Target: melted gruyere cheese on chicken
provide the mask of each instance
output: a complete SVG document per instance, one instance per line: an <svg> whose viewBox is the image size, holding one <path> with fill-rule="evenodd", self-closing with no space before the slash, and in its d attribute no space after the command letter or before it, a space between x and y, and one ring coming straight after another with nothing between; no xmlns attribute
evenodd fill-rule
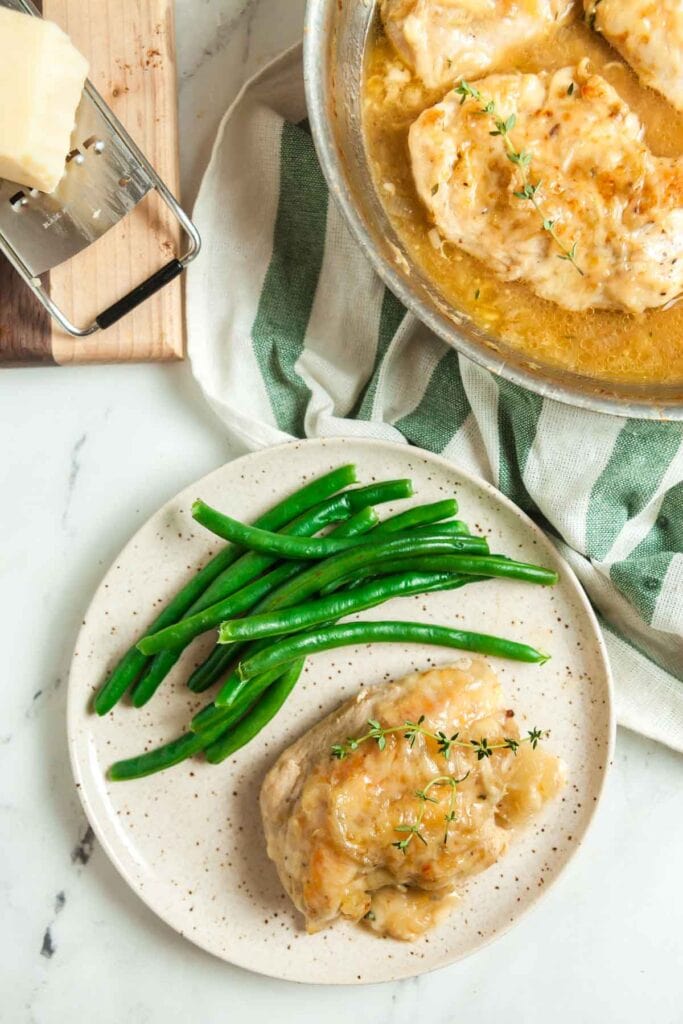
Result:
<svg viewBox="0 0 683 1024"><path fill-rule="evenodd" d="M575 311L591 308L620 309L635 313L667 304L683 290L683 160L654 156L644 140L642 123L605 79L590 72L586 62L548 75L499 74L482 79L475 84L483 100L464 98L455 91L419 116L409 132L409 147L417 191L443 237L481 259L505 280L524 279L542 297ZM512 124L509 145L531 159L528 172L512 162L500 133L492 134L496 119L482 113L482 104L494 103L497 117ZM520 193L526 181L536 187L538 207ZM558 258L576 246L576 262ZM555 238L543 226L546 218L554 227Z"/></svg>
<svg viewBox="0 0 683 1024"><path fill-rule="evenodd" d="M429 929L449 908L459 885L503 857L515 828L522 825L559 791L564 781L559 760L543 748L522 744L517 751L498 750L479 761L474 750L453 747L446 759L433 739L419 735L411 746L401 731L387 736L383 750L374 740L363 743L341 760L331 757L331 744L365 733L370 718L389 728L424 717L423 727L433 732L458 733L466 740L487 738L489 745L520 736L495 674L485 662L475 659L454 667L429 671L366 693L320 723L282 755L265 780L261 800L268 851L293 902L305 916L309 932L323 929L340 917L364 922L381 934L411 941ZM450 786L433 786L426 802L415 797L433 779L446 774L462 779L452 792ZM403 851L394 844L406 833L396 827L419 823L420 833ZM446 830L445 819L452 809L455 817Z"/></svg>
<svg viewBox="0 0 683 1024"><path fill-rule="evenodd" d="M385 30L399 53L413 68L428 88L450 84L459 78L478 76L503 66L511 51L521 43L532 44L568 16L574 0L382 0L381 12Z"/></svg>
<svg viewBox="0 0 683 1024"><path fill-rule="evenodd" d="M421 113L441 100L448 88L428 89L398 52L377 20L368 41L364 71L364 136L376 189L390 221L417 270L427 278L456 323L463 321L482 331L482 339L495 357L530 370L554 366L578 375L641 386L668 385L672 402L683 389L683 300L634 314L621 309L568 309L540 297L523 278L503 281L491 264L441 237L415 188L408 148L408 130ZM524 74L552 73L590 58L590 70L609 82L644 127L644 142L656 157L680 158L683 153L683 115L660 93L644 87L606 38L586 23L582 4L576 3L570 17L532 44L522 43L507 55L502 70ZM649 27L666 6L654 4Z"/></svg>
<svg viewBox="0 0 683 1024"><path fill-rule="evenodd" d="M683 5L680 0L584 0L585 13L591 27L605 36L632 66L643 84L659 91L679 110L683 110Z"/></svg>

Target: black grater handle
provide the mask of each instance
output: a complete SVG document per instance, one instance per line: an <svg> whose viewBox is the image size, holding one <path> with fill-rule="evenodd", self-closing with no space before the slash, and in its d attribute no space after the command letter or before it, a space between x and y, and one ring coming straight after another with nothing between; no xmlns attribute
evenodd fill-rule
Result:
<svg viewBox="0 0 683 1024"><path fill-rule="evenodd" d="M168 263L121 299L114 303L95 318L96 324L102 329L107 329L174 279L183 271L185 264L179 260L175 258Z"/></svg>

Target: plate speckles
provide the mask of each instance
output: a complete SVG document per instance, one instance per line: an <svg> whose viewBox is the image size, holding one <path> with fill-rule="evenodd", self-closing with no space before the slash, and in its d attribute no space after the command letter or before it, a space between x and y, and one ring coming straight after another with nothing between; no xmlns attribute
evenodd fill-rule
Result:
<svg viewBox="0 0 683 1024"><path fill-rule="evenodd" d="M597 623L576 580L543 533L491 486L467 476L438 456L386 442L332 439L301 442L259 452L225 465L166 504L132 539L100 586L85 617L70 673L68 727L73 770L85 810L103 847L130 886L170 927L215 955L246 968L290 980L347 984L393 980L451 964L506 931L550 886L582 840L597 807L612 749L614 728L609 671ZM456 660L458 653L431 647L388 645L339 649L309 659L300 683L285 708L260 739L217 768L193 760L162 774L130 783L108 784L103 773L112 761L165 741L178 733L209 695L192 695L183 685L189 671L212 645L211 637L202 638L185 654L153 700L140 711L123 704L104 720L89 713L88 704L99 682L138 633L155 602L165 601L191 572L216 551L214 537L200 534L189 519L189 505L197 495L240 518L252 519L307 479L349 461L357 462L363 483L384 477L413 477L417 504L454 493L460 504L462 517L488 536L493 549L558 568L563 579L553 591L502 580L473 585L464 590L403 600L363 614L364 618L406 617L462 626L526 641L549 650L554 658L543 668L491 659L523 729L536 725L551 728L550 746L567 762L569 782L561 798L514 841L506 858L469 883L453 913L437 930L411 946L377 938L346 923L314 936L306 936L266 854L258 811L258 791L265 772L285 746L360 687Z"/></svg>

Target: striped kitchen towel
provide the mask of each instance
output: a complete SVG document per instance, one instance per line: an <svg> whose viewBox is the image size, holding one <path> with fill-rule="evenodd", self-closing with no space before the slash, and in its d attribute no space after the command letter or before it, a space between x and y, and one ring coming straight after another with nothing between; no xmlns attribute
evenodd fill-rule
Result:
<svg viewBox="0 0 683 1024"><path fill-rule="evenodd" d="M196 379L230 434L252 449L297 436L359 435L412 443L437 452L495 484L536 520L552 528L553 539L579 576L602 621L616 684L619 722L683 751L683 424L645 422L594 414L539 397L505 381L458 355L417 321L381 283L357 249L328 193L306 125L300 47L288 52L246 86L222 122L194 213L204 239L204 256L189 268L187 289L189 352Z"/></svg>

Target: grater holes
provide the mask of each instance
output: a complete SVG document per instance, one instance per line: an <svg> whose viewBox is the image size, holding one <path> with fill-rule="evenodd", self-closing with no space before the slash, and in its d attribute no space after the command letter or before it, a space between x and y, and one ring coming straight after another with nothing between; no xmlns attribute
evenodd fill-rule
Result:
<svg viewBox="0 0 683 1024"><path fill-rule="evenodd" d="M84 164L84 156L78 147L69 152L66 158L67 165L72 162L78 165Z"/></svg>
<svg viewBox="0 0 683 1024"><path fill-rule="evenodd" d="M83 144L85 149L92 149L98 156L105 150L105 142L94 135L87 138Z"/></svg>
<svg viewBox="0 0 683 1024"><path fill-rule="evenodd" d="M28 199L25 193L21 190L10 197L8 201L13 210L18 212L28 205Z"/></svg>

